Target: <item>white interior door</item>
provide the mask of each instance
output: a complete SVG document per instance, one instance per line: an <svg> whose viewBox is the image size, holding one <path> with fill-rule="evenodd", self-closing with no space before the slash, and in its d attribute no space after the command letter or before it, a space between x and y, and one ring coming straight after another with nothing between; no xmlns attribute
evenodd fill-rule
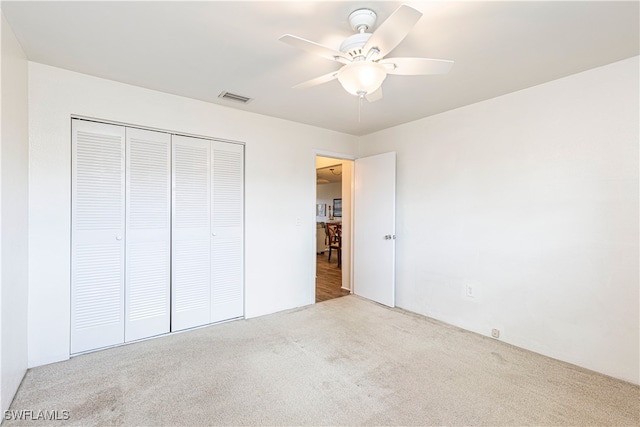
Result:
<svg viewBox="0 0 640 427"><path fill-rule="evenodd" d="M165 133L126 128L126 218L127 222L126 243L125 314L125 342L169 332L170 328L170 260L171 232L170 228L171 214L171 136Z"/></svg>
<svg viewBox="0 0 640 427"><path fill-rule="evenodd" d="M211 144L209 140L173 135L172 139L173 161L172 246L172 312L171 327L172 331L180 330L210 323L210 277L211 205L210 201L211 189Z"/></svg>
<svg viewBox="0 0 640 427"><path fill-rule="evenodd" d="M72 120L72 196L71 271L71 354L121 343L124 339L124 291L125 183L125 131L124 127L78 120Z"/></svg>
<svg viewBox="0 0 640 427"><path fill-rule="evenodd" d="M395 306L395 200L396 178L396 152L391 152L355 160L354 170L355 182L354 191L354 262L354 293L361 296L391 307Z"/></svg>
<svg viewBox="0 0 640 427"><path fill-rule="evenodd" d="M244 166L243 145L212 141L212 163L213 167L212 180L212 206L211 225L212 229L211 250L212 257L211 268L211 314L210 321L215 322L243 316L244 312L243 247L243 207L244 193L243 188Z"/></svg>

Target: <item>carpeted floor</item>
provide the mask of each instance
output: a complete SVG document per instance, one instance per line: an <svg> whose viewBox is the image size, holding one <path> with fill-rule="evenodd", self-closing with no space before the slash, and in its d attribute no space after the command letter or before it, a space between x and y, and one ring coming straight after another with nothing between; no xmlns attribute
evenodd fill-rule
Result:
<svg viewBox="0 0 640 427"><path fill-rule="evenodd" d="M390 309L352 295L306 307L253 319L227 323L84 355L63 362L29 370L10 410L57 410L60 418L68 411L68 421L3 422L3 426L22 425L301 425L525 425L636 426L640 424L640 387L629 384L397 309Z"/></svg>

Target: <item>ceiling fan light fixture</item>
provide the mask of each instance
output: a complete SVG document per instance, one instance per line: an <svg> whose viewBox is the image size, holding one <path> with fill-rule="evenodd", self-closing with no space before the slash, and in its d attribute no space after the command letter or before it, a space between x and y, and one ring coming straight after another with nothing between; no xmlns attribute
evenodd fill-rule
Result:
<svg viewBox="0 0 640 427"><path fill-rule="evenodd" d="M377 63L366 61L358 61L346 65L341 68L338 73L338 80L346 91L353 95L360 96L375 92L381 86L387 75L386 68L382 65Z"/></svg>
<svg viewBox="0 0 640 427"><path fill-rule="evenodd" d="M371 33L365 32L373 27L377 18L376 13L369 9L359 9L349 14L349 23L356 33L346 38L341 45L339 51L302 38L287 34L279 39L292 46L345 65L338 70L298 84L293 88L306 88L322 84L337 79L347 92L360 98L359 106L363 105L363 101L373 102L382 99L382 84L388 74L399 75L420 75L447 74L454 61L426 58L400 57L387 58L387 54L393 51L404 39L422 16L421 12L414 8L406 5L401 5L382 23Z"/></svg>

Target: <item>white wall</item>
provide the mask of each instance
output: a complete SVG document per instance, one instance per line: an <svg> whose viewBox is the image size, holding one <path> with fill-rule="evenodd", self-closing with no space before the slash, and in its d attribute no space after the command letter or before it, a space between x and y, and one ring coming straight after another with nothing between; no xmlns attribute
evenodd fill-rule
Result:
<svg viewBox="0 0 640 427"><path fill-rule="evenodd" d="M366 136L360 141L363 155L397 150L397 305L484 335L499 327L503 341L635 383L639 383L639 332L638 221L639 70L637 57ZM477 296L468 299L463 292L467 283L472 285Z"/></svg>
<svg viewBox="0 0 640 427"><path fill-rule="evenodd" d="M29 260L30 264L29 293L29 367L66 359L69 355L70 139L70 116L74 114L143 126L246 142L245 175L245 263L246 317L253 317L315 302L314 261L315 202L313 189L315 185L315 149L353 155L357 149L357 138L347 135L181 97L166 94L29 62L30 202ZM286 268L265 251L264 242L272 241L274 230L279 232L279 240L288 242L287 246L280 246L275 254L279 260L286 260Z"/></svg>
<svg viewBox="0 0 640 427"><path fill-rule="evenodd" d="M27 334L28 232L27 220L28 214L28 121L27 90L27 63L26 56L2 14L0 28L1 35L0 122L0 219L1 240L0 251L0 401L1 410L7 410L27 368Z"/></svg>

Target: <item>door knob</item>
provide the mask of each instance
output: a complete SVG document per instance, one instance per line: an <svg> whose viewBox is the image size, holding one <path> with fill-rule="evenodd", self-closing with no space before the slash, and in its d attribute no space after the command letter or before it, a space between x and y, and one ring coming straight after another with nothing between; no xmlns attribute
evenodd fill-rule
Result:
<svg viewBox="0 0 640 427"><path fill-rule="evenodd" d="M122 241L122 236L118 235L117 237L116 235L116 240L120 241L121 239Z"/></svg>

